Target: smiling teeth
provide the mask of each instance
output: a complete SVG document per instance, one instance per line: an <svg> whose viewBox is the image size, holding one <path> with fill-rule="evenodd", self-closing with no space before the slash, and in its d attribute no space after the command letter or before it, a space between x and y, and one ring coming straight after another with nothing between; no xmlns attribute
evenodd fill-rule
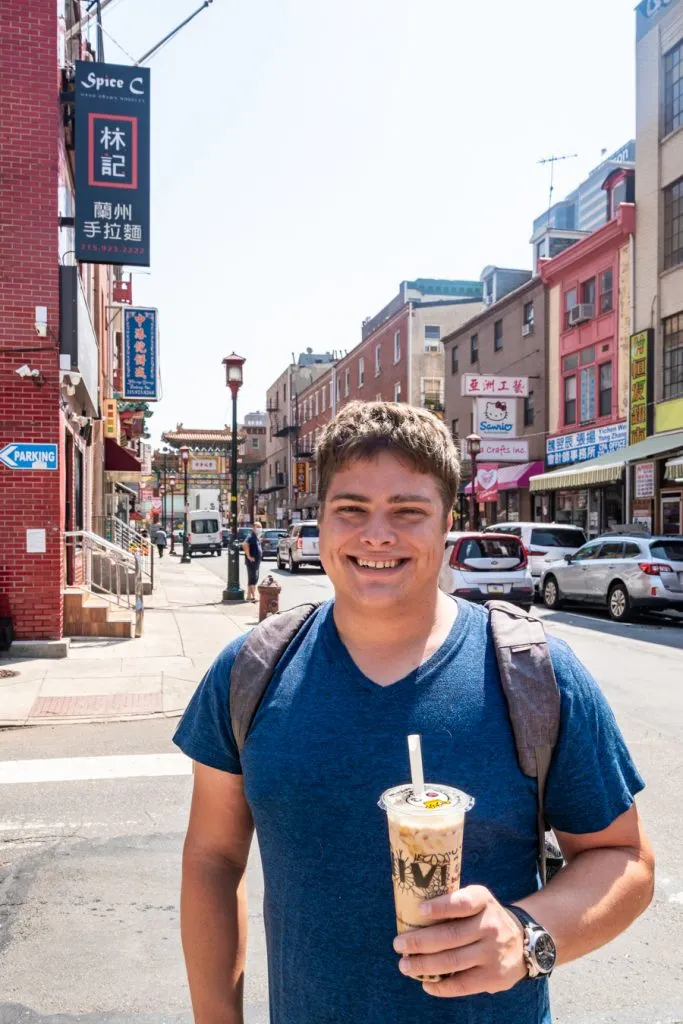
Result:
<svg viewBox="0 0 683 1024"><path fill-rule="evenodd" d="M370 561L361 559L357 559L358 563L361 567L368 567L374 569L394 568L398 566L401 560L383 561Z"/></svg>

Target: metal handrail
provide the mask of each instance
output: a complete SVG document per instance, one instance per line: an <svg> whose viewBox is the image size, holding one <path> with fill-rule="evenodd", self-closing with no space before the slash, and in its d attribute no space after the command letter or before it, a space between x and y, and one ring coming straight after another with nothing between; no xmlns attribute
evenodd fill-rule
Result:
<svg viewBox="0 0 683 1024"><path fill-rule="evenodd" d="M141 636L144 613L142 558L89 531L66 531L64 535L65 549L68 556L70 547L74 561L71 570L73 577L69 583L117 606L134 610L136 614L135 631L136 637Z"/></svg>
<svg viewBox="0 0 683 1024"><path fill-rule="evenodd" d="M93 517L92 524L93 532L128 552L141 557L143 577L148 580L153 588L154 584L154 545L151 538L143 536L124 521L115 515Z"/></svg>

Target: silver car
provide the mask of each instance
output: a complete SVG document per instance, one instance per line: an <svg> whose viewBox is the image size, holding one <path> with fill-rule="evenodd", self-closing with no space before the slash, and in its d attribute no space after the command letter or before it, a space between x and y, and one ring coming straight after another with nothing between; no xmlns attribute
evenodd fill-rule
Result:
<svg viewBox="0 0 683 1024"><path fill-rule="evenodd" d="M554 610L565 603L583 603L598 606L606 606L612 619L625 622L634 612L673 609L683 611L683 536L614 535L601 537L586 544L573 555L566 555L564 560L548 567L542 576L541 591L545 604Z"/></svg>
<svg viewBox="0 0 683 1024"><path fill-rule="evenodd" d="M277 569L287 568L292 573L298 572L301 565L311 565L321 568L319 544L319 529L317 521L312 520L294 523L286 534L279 540L276 551Z"/></svg>
<svg viewBox="0 0 683 1024"><path fill-rule="evenodd" d="M501 534L453 532L447 536L439 583L443 591L475 603L482 603L497 599L516 604L528 610L533 600L533 585L528 566L527 554L520 539L515 536Z"/></svg>

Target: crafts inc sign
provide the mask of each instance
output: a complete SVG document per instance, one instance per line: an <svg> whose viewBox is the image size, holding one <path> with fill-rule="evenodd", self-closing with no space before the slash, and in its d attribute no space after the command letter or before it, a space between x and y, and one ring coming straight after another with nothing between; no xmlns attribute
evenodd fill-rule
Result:
<svg viewBox="0 0 683 1024"><path fill-rule="evenodd" d="M124 330L124 384L123 395L124 399L159 400L158 375L158 340L157 319L158 313L157 309L127 308L123 310Z"/></svg>
<svg viewBox="0 0 683 1024"><path fill-rule="evenodd" d="M514 438L516 434L517 418L517 401L513 398L493 397L489 398L477 398L476 403L476 432L483 438Z"/></svg>
<svg viewBox="0 0 683 1024"><path fill-rule="evenodd" d="M77 258L83 262L150 266L150 73L148 68L77 61L75 81L75 246Z"/></svg>

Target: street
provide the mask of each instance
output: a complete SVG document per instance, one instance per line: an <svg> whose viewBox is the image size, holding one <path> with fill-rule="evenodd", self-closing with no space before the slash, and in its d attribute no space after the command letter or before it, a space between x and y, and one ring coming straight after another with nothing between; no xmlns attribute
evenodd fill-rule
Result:
<svg viewBox="0 0 683 1024"><path fill-rule="evenodd" d="M0 1024L125 1024L188 1024L192 1019L179 939L178 894L181 849L191 787L189 764L169 741L176 721L166 719L112 724L43 726L0 731ZM658 855L657 891L653 907L630 931L603 950L558 971L552 983L555 1021L559 1024L676 1024L683 1021L683 967L679 953L683 939L683 856L677 839L683 801L678 783L683 745L683 629L675 626L616 626L598 617L570 613L544 614L550 632L566 640L594 672L610 700L648 786L639 803ZM250 926L245 1019L248 1024L266 1024L268 1018L264 943L261 912L262 882L256 848L249 866ZM274 572L283 587L282 608L331 595L326 575L305 569L296 576ZM226 557L200 560L222 582ZM113 758L103 779L98 759L105 755ZM32 760L30 782L21 763Z"/></svg>

